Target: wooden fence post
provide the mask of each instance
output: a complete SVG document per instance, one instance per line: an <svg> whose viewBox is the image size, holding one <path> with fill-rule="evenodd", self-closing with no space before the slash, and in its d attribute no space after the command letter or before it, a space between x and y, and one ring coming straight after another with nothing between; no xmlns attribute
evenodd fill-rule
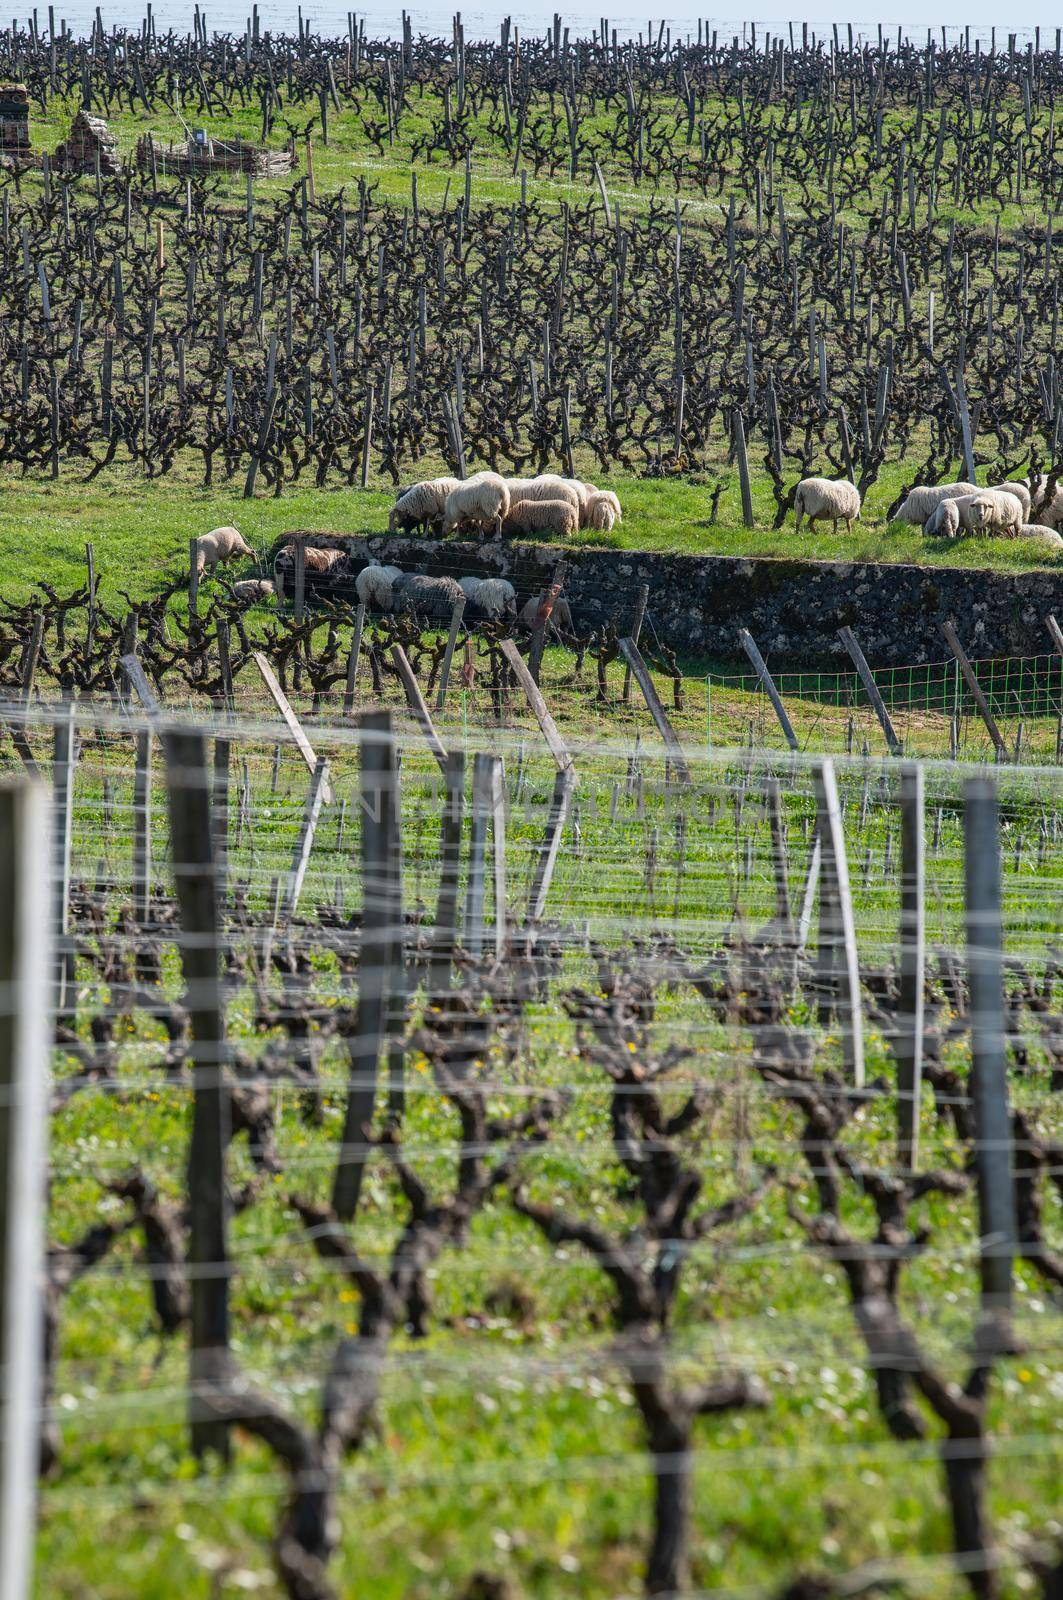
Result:
<svg viewBox="0 0 1063 1600"><path fill-rule="evenodd" d="M965 906L971 1022L971 1063L970 1088L975 1120L975 1157L979 1202L983 1310L989 1320L1006 1319L1011 1303L1013 1256L1017 1237L1011 1134L1006 1071L1001 908L1001 874L997 785L992 777L969 778L964 789Z"/></svg>
<svg viewBox="0 0 1063 1600"><path fill-rule="evenodd" d="M532 673L522 657L513 639L501 640L499 647L518 681L538 722L547 744L560 771L570 767L573 759L550 713L545 700Z"/></svg>
<svg viewBox="0 0 1063 1600"><path fill-rule="evenodd" d="M681 782L686 783L690 782L690 772L679 740L662 705L645 662L631 638L622 638L619 642L621 651L639 685L647 706L668 751L668 761L674 768Z"/></svg>
<svg viewBox="0 0 1063 1600"><path fill-rule="evenodd" d="M466 601L464 594L453 606L447 643L442 665L435 708L437 712L444 709L447 690L453 657L458 633L462 623Z"/></svg>
<svg viewBox="0 0 1063 1600"><path fill-rule="evenodd" d="M226 1057L224 1000L219 970L219 931L206 740L201 732L174 729L163 736L167 776L172 861L181 927L180 946L193 1044L193 1108L187 1179L189 1210L189 1264L192 1269L191 1294L190 1413L192 1450L200 1456L213 1449L227 1459L229 1450L228 1424L204 1413L198 1402L198 1386L226 1376L229 1370L229 1307L228 1196L225 1179L225 1157L230 1135L230 1098L223 1074Z"/></svg>
<svg viewBox="0 0 1063 1600"><path fill-rule="evenodd" d="M767 791L771 836L773 865L776 887L776 917L783 937L789 944L794 938L794 927L790 902L786 840L783 818L780 784L777 778L771 776L768 780Z"/></svg>
<svg viewBox="0 0 1063 1600"><path fill-rule="evenodd" d="M535 624L532 631L528 667L534 682L538 684L547 629L553 609L560 595L567 562L561 561L554 568L549 586L543 591Z"/></svg>
<svg viewBox="0 0 1063 1600"><path fill-rule="evenodd" d="M769 698L791 751L797 751L799 747L798 740L771 674L758 647L749 630L743 627L739 629L739 639L756 672L757 676Z"/></svg>
<svg viewBox="0 0 1063 1600"><path fill-rule="evenodd" d="M310 773L314 774L317 764L317 758L309 740L263 652L255 651L253 658L261 676L295 743ZM325 804L331 804L333 799L331 784L326 780L322 787L322 798Z"/></svg>
<svg viewBox="0 0 1063 1600"><path fill-rule="evenodd" d="M858 641L849 626L839 629L839 636L855 665L881 727L891 754L898 757L903 753L902 745L894 729L888 712Z"/></svg>
<svg viewBox="0 0 1063 1600"><path fill-rule="evenodd" d="M464 805L465 756L461 750L448 752L444 770L445 791L440 843L441 871L435 923L429 967L428 989L431 996L437 997L449 990L457 934L461 840Z"/></svg>
<svg viewBox="0 0 1063 1600"><path fill-rule="evenodd" d="M152 809L152 760L154 739L150 730L144 729L136 735L136 745L133 802L133 890L134 912L138 927L143 930L150 922L152 887L151 813Z"/></svg>
<svg viewBox="0 0 1063 1600"><path fill-rule="evenodd" d="M198 540L194 536L189 539L189 577L188 606L190 616L195 617L198 613L198 597L200 577L198 562Z"/></svg>
<svg viewBox="0 0 1063 1600"><path fill-rule="evenodd" d="M41 1290L44 1272L45 1150L51 1029L49 1008L52 965L47 880L40 863L49 861L49 820L46 793L39 785L24 783L0 785L0 1594L7 1600L29 1600L35 1537L40 1423L43 1317Z"/></svg>
<svg viewBox="0 0 1063 1600"><path fill-rule="evenodd" d="M445 775L447 768L447 753L437 733L412 667L402 646L396 643L391 646L392 658L400 679L409 706L435 759Z"/></svg>
<svg viewBox="0 0 1063 1600"><path fill-rule="evenodd" d="M348 716L353 708L356 682L359 665L362 640L366 614L365 602L360 602L357 607L348 661L343 704L343 713Z"/></svg>
<svg viewBox="0 0 1063 1600"><path fill-rule="evenodd" d="M76 704L68 700L62 708L54 730L52 846L53 931L56 957L56 1014L64 1017L76 1002L74 990L74 951L68 940L73 810L74 776L77 758Z"/></svg>
<svg viewBox="0 0 1063 1600"><path fill-rule="evenodd" d="M399 833L400 798L397 750L390 712L376 711L359 716L361 773L361 844L363 903L357 1017L349 1047L349 1082L342 1144L333 1185L332 1206L340 1220L349 1221L357 1211L366 1164L366 1149L376 1096L377 1074L387 1015L395 951L399 938L396 925L401 919L401 876L394 845Z"/></svg>
<svg viewBox="0 0 1063 1600"><path fill-rule="evenodd" d="M312 849L323 802L323 793L329 782L329 762L327 757L321 756L317 761L307 792L302 823L289 874L284 901L283 921L287 925L295 915Z"/></svg>
<svg viewBox="0 0 1063 1600"><path fill-rule="evenodd" d="M1001 733L978 681L973 668L957 636L953 622L949 620L942 624L942 632L954 655L991 738L998 760L1007 760L1007 749Z"/></svg>
<svg viewBox="0 0 1063 1600"><path fill-rule="evenodd" d="M924 1010L925 924L924 783L922 765L906 764L901 773L901 909L900 932L900 1007L895 1053L897 1076L898 1166L913 1172L917 1162L923 1050Z"/></svg>
<svg viewBox="0 0 1063 1600"><path fill-rule="evenodd" d="M638 647L643 623L648 602L649 590L649 584L642 584L639 589L632 626L629 636L633 644ZM622 700L624 704L630 703L632 674L630 664L626 664L622 695Z"/></svg>
<svg viewBox="0 0 1063 1600"><path fill-rule="evenodd" d="M864 1062L860 978L850 888L838 791L833 761L827 758L813 768L822 855L823 892L831 907L829 934L835 945L834 969L840 988L839 1006L844 1060L853 1085L861 1088L864 1082Z"/></svg>
<svg viewBox="0 0 1063 1600"><path fill-rule="evenodd" d="M575 782L575 771L571 765L556 773L548 818L537 860L527 906L526 925L530 930L542 918L570 805Z"/></svg>
<svg viewBox="0 0 1063 1600"><path fill-rule="evenodd" d="M495 797L500 791L499 758L485 752L478 752L474 757L467 893L466 897L464 942L471 955L482 956L484 944L484 922L486 895L486 848L488 819L493 814L496 822L495 849L495 867L497 873L498 859L497 813L494 808Z"/></svg>
<svg viewBox="0 0 1063 1600"><path fill-rule="evenodd" d="M505 952L507 928L506 879L506 824L504 766L502 757L494 758L491 775L490 802L492 817L493 882L494 889L495 953L496 959L501 960Z"/></svg>
<svg viewBox="0 0 1063 1600"><path fill-rule="evenodd" d="M744 525L751 530L755 525L752 503L750 480L744 422L741 412L736 409L734 413L734 443L738 466Z"/></svg>

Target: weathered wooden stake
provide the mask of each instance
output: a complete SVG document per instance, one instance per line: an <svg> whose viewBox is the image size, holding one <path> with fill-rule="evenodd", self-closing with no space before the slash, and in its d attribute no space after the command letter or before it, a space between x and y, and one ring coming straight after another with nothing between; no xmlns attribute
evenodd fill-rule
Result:
<svg viewBox="0 0 1063 1600"><path fill-rule="evenodd" d="M24 782L0 786L0 1594L7 1600L28 1600L31 1590L36 1517L44 1318L41 1291L44 1276L45 1152L51 1035L50 996L52 965L47 880L40 863L49 861L49 816L45 791L38 785Z"/></svg>
<svg viewBox="0 0 1063 1600"><path fill-rule="evenodd" d="M831 906L829 935L835 942L835 974L839 987L839 1005L844 1061L853 1085L860 1088L864 1082L864 1059L859 968L848 870L838 791L833 761L827 758L813 768L820 838L823 845L822 868L825 892L821 900L828 898Z"/></svg>
<svg viewBox="0 0 1063 1600"><path fill-rule="evenodd" d="M191 1302L190 1424L192 1449L198 1456L214 1450L227 1459L229 1446L228 1424L206 1413L196 1397L199 1386L227 1376L230 1369L229 1310L228 1192L225 1177L225 1155L230 1135L230 1099L223 1072L226 1060L225 1009L219 969L219 931L206 741L203 733L173 729L164 735L173 869L181 926L181 957L193 1043L193 1113L187 1177L189 1209L189 1263L192 1269Z"/></svg>
<svg viewBox="0 0 1063 1600"><path fill-rule="evenodd" d="M462 623L466 601L464 594L455 604L452 610L448 639L441 670L435 708L437 712L444 710L446 695L456 642Z"/></svg>
<svg viewBox="0 0 1063 1600"><path fill-rule="evenodd" d="M799 747L798 740L771 674L757 645L749 631L744 627L739 629L739 640L751 662L764 689L768 696L791 751L797 751Z"/></svg>
<svg viewBox="0 0 1063 1600"><path fill-rule="evenodd" d="M849 627L842 627L839 631L839 636L855 665L881 727L891 754L900 757L903 753L902 743L897 736L888 712L858 641Z"/></svg>
<svg viewBox="0 0 1063 1600"><path fill-rule="evenodd" d="M897 1072L898 1165L912 1172L917 1164L923 1052L925 944L924 782L922 765L908 764L901 771L901 910L900 933L900 1009L895 1050Z"/></svg>
<svg viewBox="0 0 1063 1600"><path fill-rule="evenodd" d="M942 632L954 655L993 743L998 760L1007 760L1007 747L970 662L957 636L953 622L949 620L942 624Z"/></svg>

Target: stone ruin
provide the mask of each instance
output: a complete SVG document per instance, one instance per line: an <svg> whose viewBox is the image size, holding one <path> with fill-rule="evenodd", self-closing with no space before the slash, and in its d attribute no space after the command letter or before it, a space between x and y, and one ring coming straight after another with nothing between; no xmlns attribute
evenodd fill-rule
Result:
<svg viewBox="0 0 1063 1600"><path fill-rule="evenodd" d="M67 139L57 147L52 164L59 170L94 173L98 156L100 173L113 175L121 171L117 148L117 138L109 129L105 120L82 109L75 116Z"/></svg>

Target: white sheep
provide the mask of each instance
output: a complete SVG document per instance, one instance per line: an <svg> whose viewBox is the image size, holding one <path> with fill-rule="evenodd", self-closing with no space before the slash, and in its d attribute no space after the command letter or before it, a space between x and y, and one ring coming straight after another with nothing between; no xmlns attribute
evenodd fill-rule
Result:
<svg viewBox="0 0 1063 1600"><path fill-rule="evenodd" d="M1063 482L1040 473L1031 483L1031 520L1043 527L1057 529L1063 526Z"/></svg>
<svg viewBox="0 0 1063 1600"><path fill-rule="evenodd" d="M1024 521L1021 503L1015 496L1003 491L983 489L974 494L958 497L956 501L961 529L967 532L987 534L1006 533L1015 534Z"/></svg>
<svg viewBox="0 0 1063 1600"><path fill-rule="evenodd" d="M361 569L355 580L355 588L359 601L371 610L386 612L391 610L393 598L393 580L391 573L400 569L387 569L374 561Z"/></svg>
<svg viewBox="0 0 1063 1600"><path fill-rule="evenodd" d="M275 586L272 580L265 579L247 579L237 581L230 586L233 597L243 605L250 605L267 599L273 596L275 592Z"/></svg>
<svg viewBox="0 0 1063 1600"><path fill-rule="evenodd" d="M1018 531L1018 537L1030 539L1046 550L1063 550L1063 536L1058 531L1040 524L1023 524Z"/></svg>
<svg viewBox="0 0 1063 1600"><path fill-rule="evenodd" d="M799 529L804 515L808 516L810 530L818 520L831 520L833 531L837 532L837 523L841 520L846 522L847 531L851 531L853 521L859 518L861 510L861 497L856 485L845 479L833 480L820 477L804 478L798 485L794 499L795 529Z"/></svg>
<svg viewBox="0 0 1063 1600"><path fill-rule="evenodd" d="M895 514L896 520L924 526L939 503L948 498L954 499L978 492L978 485L962 481L935 486L921 485L914 486Z"/></svg>
<svg viewBox="0 0 1063 1600"><path fill-rule="evenodd" d="M217 565L226 563L240 556L253 557L254 553L234 526L222 526L196 539L196 569L200 575L206 570L212 571Z"/></svg>
<svg viewBox="0 0 1063 1600"><path fill-rule="evenodd" d="M501 533L502 521L509 509L510 497L506 482L500 475L490 472L481 472L460 483L446 497L442 531L445 536L462 523L469 522L485 530L491 526L497 534Z"/></svg>
<svg viewBox="0 0 1063 1600"><path fill-rule="evenodd" d="M472 602L473 598L483 579L475 576L465 576L458 579L458 584L466 598L466 602Z"/></svg>
<svg viewBox="0 0 1063 1600"><path fill-rule="evenodd" d="M510 510L519 502L538 502L557 499L566 500L579 512L581 507L581 500L575 489L558 477L543 477L533 480L507 479L506 483L510 494Z"/></svg>
<svg viewBox="0 0 1063 1600"><path fill-rule="evenodd" d="M931 513L924 526L923 531L925 535L953 538L958 535L960 528L960 513L957 499L952 497L941 500Z"/></svg>
<svg viewBox="0 0 1063 1600"><path fill-rule="evenodd" d="M1029 521L1031 506L1031 495L1029 487L1022 481L1006 481L989 486L992 490L1009 493L1019 500L1022 507L1024 521Z"/></svg>
<svg viewBox="0 0 1063 1600"><path fill-rule="evenodd" d="M580 527L601 531L610 531L619 519L616 496L610 491L594 491L587 499L580 518Z"/></svg>
<svg viewBox="0 0 1063 1600"><path fill-rule="evenodd" d="M438 522L443 516L447 497L462 481L454 477L442 476L415 484L400 495L389 513L388 531L406 531Z"/></svg>
<svg viewBox="0 0 1063 1600"><path fill-rule="evenodd" d="M468 610L472 620L498 621L516 619L516 595L512 584L507 579L491 578L472 581L476 584L471 593L466 587L469 579L459 580L460 585L466 594Z"/></svg>
<svg viewBox="0 0 1063 1600"><path fill-rule="evenodd" d="M593 487L579 479L564 477L554 474L541 474L531 481L535 485L557 488L559 487L574 493L581 515ZM548 494L547 498L567 498L564 494Z"/></svg>
<svg viewBox="0 0 1063 1600"><path fill-rule="evenodd" d="M622 524L622 511L619 499L615 492L611 490L602 490L591 484L586 484L589 494L584 514L585 520L581 521L581 526L596 526L593 522L589 520L591 506L598 502L603 502L611 507L615 523Z"/></svg>
<svg viewBox="0 0 1063 1600"><path fill-rule="evenodd" d="M445 623L449 622L455 605L464 595L456 580L446 576L434 577L417 574L405 574L392 587L393 610L398 614L412 614L424 620Z"/></svg>
<svg viewBox="0 0 1063 1600"><path fill-rule="evenodd" d="M520 501L511 507L502 524L502 532L507 535L518 533L547 532L560 537L569 537L577 532L579 525L579 512L568 500L550 500L538 501Z"/></svg>

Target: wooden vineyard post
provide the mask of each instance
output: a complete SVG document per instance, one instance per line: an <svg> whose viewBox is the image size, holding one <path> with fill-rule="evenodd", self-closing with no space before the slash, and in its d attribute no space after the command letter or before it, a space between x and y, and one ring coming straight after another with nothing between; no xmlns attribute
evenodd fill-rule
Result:
<svg viewBox="0 0 1063 1600"><path fill-rule="evenodd" d="M968 779L964 792L965 907L971 1026L970 1090L975 1118L975 1155L979 1202L983 1311L988 1321L1006 1320L1011 1304L1013 1256L1017 1236L1011 1129L1006 1074L1003 947L1001 919L1001 870L997 786L992 776Z"/></svg>
<svg viewBox="0 0 1063 1600"><path fill-rule="evenodd" d="M834 970L839 989L839 1004L844 1059L851 1083L858 1088L864 1084L864 1059L859 969L847 861L834 762L826 758L814 767L813 776L816 793L819 837L822 847L821 925L823 905L829 905L828 936L833 946Z"/></svg>
<svg viewBox="0 0 1063 1600"><path fill-rule="evenodd" d="M285 894L283 918L285 925L289 924L296 912L312 849L323 802L323 793L329 781L329 760L322 755L317 761L307 793L302 823L289 874Z"/></svg>
<svg viewBox="0 0 1063 1600"><path fill-rule="evenodd" d="M638 648L649 595L649 585L644 583L640 587L636 603L634 618L629 636L633 644ZM623 704L630 704L632 673L629 663L625 668L622 696Z"/></svg>
<svg viewBox="0 0 1063 1600"><path fill-rule="evenodd" d="M668 761L674 768L681 782L686 783L690 781L690 773L678 738L659 698L644 660L631 638L622 638L619 642L621 650L640 688L648 708L668 751Z"/></svg>
<svg viewBox="0 0 1063 1600"><path fill-rule="evenodd" d="M953 622L949 620L942 624L942 632L954 655L992 741L998 761L1007 759L1007 749L999 728L978 682L972 666L957 636Z"/></svg>
<svg viewBox="0 0 1063 1600"><path fill-rule="evenodd" d="M306 549L305 538L297 537L293 542L293 558L294 562L293 583L293 620L296 625L301 624L304 616L305 602Z"/></svg>
<svg viewBox="0 0 1063 1600"><path fill-rule="evenodd" d="M574 767L569 766L556 773L550 808L542 842L540 846L527 906L526 925L530 932L541 919L555 868L561 840L570 807L575 781Z"/></svg>
<svg viewBox="0 0 1063 1600"><path fill-rule="evenodd" d="M402 646L396 643L391 646L392 657L406 696L407 702L416 719L428 746L444 774L447 769L447 753L436 731L413 670Z"/></svg>
<svg viewBox="0 0 1063 1600"><path fill-rule="evenodd" d="M903 752L902 744L896 734L890 717L858 641L850 628L844 627L839 630L839 636L855 665L884 734L891 755L900 756Z"/></svg>
<svg viewBox="0 0 1063 1600"><path fill-rule="evenodd" d="M154 739L149 729L139 731L136 737L133 803L133 890L134 913L138 927L142 930L148 926L151 917L152 873L151 825L152 799L152 762Z"/></svg>
<svg viewBox="0 0 1063 1600"><path fill-rule="evenodd" d="M173 870L180 921L181 958L193 1041L193 1113L188 1165L189 1261L191 1276L190 1419L192 1451L199 1456L214 1450L227 1459L229 1450L228 1423L206 1414L196 1398L199 1385L227 1376L229 1369L229 1307L228 1196L225 1178L225 1156L230 1134L229 1090L223 1075L226 1059L225 1012L219 968L219 927L206 740L202 733L174 729L164 735Z"/></svg>
<svg viewBox="0 0 1063 1600"><path fill-rule="evenodd" d="M512 639L501 640L499 647L517 679L526 697L559 769L564 770L572 764L572 757L557 728L535 679Z"/></svg>
<svg viewBox="0 0 1063 1600"><path fill-rule="evenodd" d="M76 1002L74 987L74 950L68 940L74 781L77 753L76 704L68 700L62 708L54 730L52 843L53 847L53 928L56 956L56 1013L64 1017Z"/></svg>
<svg viewBox="0 0 1063 1600"><path fill-rule="evenodd" d="M366 613L365 602L360 602L356 611L351 644L348 659L343 705L343 713L348 716L353 709L355 692Z"/></svg>
<svg viewBox="0 0 1063 1600"><path fill-rule="evenodd" d="M1054 614L1049 614L1045 620L1056 651L1061 659L1061 684L1059 709L1057 716L1055 761L1057 765L1063 764L1063 630Z"/></svg>
<svg viewBox="0 0 1063 1600"><path fill-rule="evenodd" d="M538 684L547 628L555 605L561 593L566 564L563 560L554 567L549 586L542 594L536 621L532 631L528 665L528 669L534 682Z"/></svg>
<svg viewBox="0 0 1063 1600"><path fill-rule="evenodd" d="M776 917L783 937L788 944L794 939L794 929L790 901L786 845L780 785L778 779L772 777L768 779L767 792L771 835L773 866L776 888Z"/></svg>
<svg viewBox="0 0 1063 1600"><path fill-rule="evenodd" d="M317 758L309 740L265 656L261 652L255 651L253 658L261 676L295 743L309 772L313 775L317 765ZM330 782L326 781L322 787L322 799L325 804L332 804L333 794Z"/></svg>
<svg viewBox="0 0 1063 1600"><path fill-rule="evenodd" d="M747 629L739 628L739 640L751 662L761 684L768 696L787 742L791 751L797 751L799 747L798 740L771 674L755 641Z"/></svg>
<svg viewBox="0 0 1063 1600"><path fill-rule="evenodd" d="M488 821L492 821L493 831L495 911L495 956L500 957L504 948L505 926L505 824L502 800L502 758L478 751L474 759L464 942L471 955L482 956L485 941L486 851Z"/></svg>
<svg viewBox="0 0 1063 1600"><path fill-rule="evenodd" d="M444 768L445 792L440 844L441 871L431 955L429 965L428 989L431 997L436 1000L450 988L458 922L460 860L464 802L465 757L463 751L450 751Z"/></svg>
<svg viewBox="0 0 1063 1600"><path fill-rule="evenodd" d="M458 633L461 627L466 601L464 595L453 605L448 638L440 675L440 679L435 708L437 712L444 710L448 684Z"/></svg>
<svg viewBox="0 0 1063 1600"><path fill-rule="evenodd" d="M736 409L734 413L734 444L738 467L744 526L751 530L755 525L752 502L749 470L744 422L741 412Z"/></svg>
<svg viewBox="0 0 1063 1600"><path fill-rule="evenodd" d="M355 1029L349 1045L349 1080L342 1144L333 1185L332 1206L340 1220L349 1221L357 1211L366 1164L366 1151L376 1096L378 1066L388 1012L401 910L401 867L394 845L399 836L400 795L397 750L390 712L376 711L359 716L361 775L361 847L363 904L358 1001Z"/></svg>
<svg viewBox="0 0 1063 1600"><path fill-rule="evenodd" d="M28 707L32 698L37 665L44 633L45 621L43 613L38 610L34 616L31 634L27 647L22 672L22 700L24 705Z"/></svg>
<svg viewBox="0 0 1063 1600"><path fill-rule="evenodd" d="M188 602L189 613L191 617L196 617L198 613L198 597L200 577L198 562L198 540L194 536L189 539L189 579Z"/></svg>
<svg viewBox="0 0 1063 1600"><path fill-rule="evenodd" d="M895 1051L897 1070L898 1163L903 1170L914 1171L917 1163L922 1071L924 1020L925 924L924 784L921 764L906 764L901 772L901 911L900 934L900 1010Z"/></svg>
<svg viewBox="0 0 1063 1600"><path fill-rule="evenodd" d="M51 951L47 880L40 863L49 861L49 820L46 793L39 785L23 782L0 786L0 1594L7 1600L29 1600L31 1585L36 1518L44 1321L41 1291L44 1275L45 1147L49 1088Z"/></svg>

